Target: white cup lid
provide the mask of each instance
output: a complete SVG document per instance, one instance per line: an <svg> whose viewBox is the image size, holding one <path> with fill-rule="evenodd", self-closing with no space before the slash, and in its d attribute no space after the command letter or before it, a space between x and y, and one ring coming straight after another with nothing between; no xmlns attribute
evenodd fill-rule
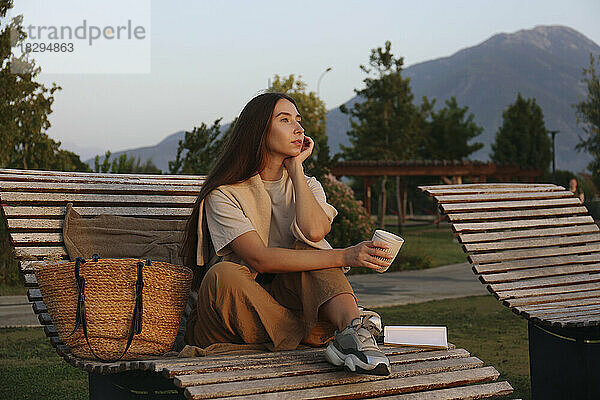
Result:
<svg viewBox="0 0 600 400"><path fill-rule="evenodd" d="M377 230L376 229L375 234L382 237L383 238L393 241L403 242L405 240L400 237L390 232L383 230Z"/></svg>

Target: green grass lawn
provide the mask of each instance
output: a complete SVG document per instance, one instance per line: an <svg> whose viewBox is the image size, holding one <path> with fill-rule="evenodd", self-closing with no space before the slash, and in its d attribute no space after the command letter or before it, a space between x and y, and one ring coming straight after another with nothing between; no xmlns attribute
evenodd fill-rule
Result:
<svg viewBox="0 0 600 400"><path fill-rule="evenodd" d="M402 254L415 255L421 255L426 257L430 257L432 267L454 264L458 263L467 262L466 256L458 242L453 240L453 235L449 226L445 224L438 229L433 225L410 227L405 227L400 235L406 240L401 250ZM386 229L397 234L397 226L386 226Z"/></svg>
<svg viewBox="0 0 600 400"><path fill-rule="evenodd" d="M0 296L26 295L27 293L27 288L25 288L23 284L15 285L9 285L4 283L0 283Z"/></svg>
<svg viewBox="0 0 600 400"><path fill-rule="evenodd" d="M418 304L378 309L386 325L444 325L448 327L448 339L459 348L463 348L489 365L493 366L501 373L500 380L506 380L515 388L515 392L510 398L530 399L527 329L526 321L516 316L491 296L479 296L466 298L436 301ZM0 329L0 399L88 399L87 373L70 366L59 357L44 336L42 329L36 328L25 328L21 329Z"/></svg>
<svg viewBox="0 0 600 400"><path fill-rule="evenodd" d="M73 367L60 358L45 336L42 328L23 328L11 329L0 329L0 399L84 399L88 399L87 373Z"/></svg>

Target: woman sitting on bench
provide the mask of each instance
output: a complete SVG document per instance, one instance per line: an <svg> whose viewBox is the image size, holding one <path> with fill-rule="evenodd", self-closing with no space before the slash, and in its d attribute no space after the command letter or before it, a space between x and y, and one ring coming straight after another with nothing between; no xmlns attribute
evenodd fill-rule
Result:
<svg viewBox="0 0 600 400"><path fill-rule="evenodd" d="M252 99L242 110L225 147L202 187L187 226L183 252L190 264L199 266L205 274L199 287L197 309L189 318L186 331L186 343L202 347L217 343L263 344L272 350L293 350L301 343L319 347L332 339L325 353L327 361L354 371L383 375L389 375L389 360L377 346L367 317L361 317L353 291L341 267L363 267L375 269L390 264L375 257L390 258L381 248L389 248L385 243L368 241L343 249L333 249L324 238L331 228L331 222L338 212L327 201L322 186L315 178L304 176L303 163L312 153L314 142L304 132L295 102L290 96L277 93L264 93Z"/></svg>

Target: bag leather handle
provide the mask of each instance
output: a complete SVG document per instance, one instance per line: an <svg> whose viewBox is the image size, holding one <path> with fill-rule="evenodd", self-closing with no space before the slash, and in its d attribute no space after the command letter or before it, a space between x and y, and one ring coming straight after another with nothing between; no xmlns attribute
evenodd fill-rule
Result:
<svg viewBox="0 0 600 400"><path fill-rule="evenodd" d="M143 272L144 262L137 262L137 274L135 304L131 321L126 348L118 358L110 360L99 357L94 351L91 345L88 337L85 304L85 278L80 275L80 265L86 263L86 260L77 256L75 263L75 269L74 271L78 289L78 299L75 326L73 330L67 337L71 336L76 332L80 325L82 326L85 338L88 346L92 354L101 361L106 362L114 362L120 360L127 352L131 345L134 335L140 334L142 330L143 300L142 290L144 286L143 277ZM97 262L99 258L95 253L92 257L94 262ZM146 260L146 265L151 265L150 260Z"/></svg>

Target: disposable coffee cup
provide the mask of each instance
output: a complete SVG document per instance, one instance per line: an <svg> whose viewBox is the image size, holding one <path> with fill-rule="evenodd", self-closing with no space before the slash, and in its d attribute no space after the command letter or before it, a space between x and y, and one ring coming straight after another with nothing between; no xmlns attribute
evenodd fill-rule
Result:
<svg viewBox="0 0 600 400"><path fill-rule="evenodd" d="M385 249L383 250L389 253L393 256L392 261L393 261L397 255L404 242L404 239L392 233L388 232L384 230L376 230L372 238L372 241L381 241L386 243L389 247L389 249ZM381 267L375 270L381 273L383 273L390 267L389 266L385 267ZM387 260L386 258L375 256L377 258L381 260Z"/></svg>

